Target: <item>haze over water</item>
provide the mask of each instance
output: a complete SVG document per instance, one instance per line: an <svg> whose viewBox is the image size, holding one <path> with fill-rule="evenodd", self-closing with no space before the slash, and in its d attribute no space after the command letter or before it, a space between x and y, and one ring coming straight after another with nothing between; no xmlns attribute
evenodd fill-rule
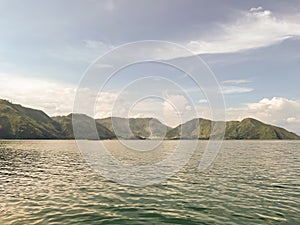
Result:
<svg viewBox="0 0 300 225"><path fill-rule="evenodd" d="M300 175L300 141L225 141L221 150L211 169L202 173L198 171L197 167L207 141L201 141L198 149L189 164L169 179L162 183L141 188L126 186L105 179L92 170L82 157L74 141L31 141L0 141L0 224L216 224L297 224L300 220L299 197ZM176 141L164 142L171 149ZM106 141L111 146L118 144L114 141ZM149 141L142 141L146 146Z"/></svg>

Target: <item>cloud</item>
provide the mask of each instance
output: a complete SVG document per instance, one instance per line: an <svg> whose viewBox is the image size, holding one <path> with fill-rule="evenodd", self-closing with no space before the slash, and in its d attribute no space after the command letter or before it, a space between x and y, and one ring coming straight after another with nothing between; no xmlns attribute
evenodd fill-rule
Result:
<svg viewBox="0 0 300 225"><path fill-rule="evenodd" d="M226 121L237 120L241 121L245 118L252 118L257 119L265 123L270 124L277 126L282 127L288 130L296 133L300 136L300 100L293 100L281 97L274 97L270 99L266 98L259 100L261 101L248 103L241 107L229 108L226 109ZM197 105L197 111L199 112L198 117L213 119L211 113L209 106L203 105ZM217 111L223 109L214 109Z"/></svg>
<svg viewBox="0 0 300 225"><path fill-rule="evenodd" d="M21 77L13 74L6 74L0 73L0 97L25 106L39 109L44 111L51 116L69 114L73 109L73 102L77 87L70 85L47 80ZM100 94L97 99L96 110L96 118L101 118L111 116L114 111L114 116L147 117L155 117L169 125L173 126L196 117L194 108L184 96L175 94L165 96L164 100L158 99L139 102L130 112L125 110L132 108L131 101L127 99L132 93L122 93L121 96L118 92L110 91L105 91ZM226 109L226 114L227 120L241 120L245 118L250 117L260 120L264 122L279 126L300 134L300 100L294 100L281 97L274 97L270 99L265 98L257 102L246 103L243 107L231 108ZM211 119L211 112L208 104L197 105L198 116ZM198 103L206 103L205 99L201 99Z"/></svg>
<svg viewBox="0 0 300 225"><path fill-rule="evenodd" d="M251 81L249 80L228 80L224 81L221 83L226 84L240 84L251 83Z"/></svg>
<svg viewBox="0 0 300 225"><path fill-rule="evenodd" d="M98 68L113 68L114 66L110 64L103 64L97 63L92 66L94 66Z"/></svg>
<svg viewBox="0 0 300 225"><path fill-rule="evenodd" d="M77 86L43 79L30 78L13 74L8 74L0 73L0 98L9 100L14 103L21 104L26 107L42 110L51 116L66 115L73 111L74 100L77 89ZM119 95L117 92L105 91L100 93L97 99L97 104L95 105L96 113L96 117L102 118L103 117L107 117L112 115L113 105ZM88 94L93 93L89 89L85 89L83 95L84 93L87 97L86 101L88 104L91 97L93 97ZM118 107L122 109L127 103L125 97L121 100L122 104Z"/></svg>
<svg viewBox="0 0 300 225"><path fill-rule="evenodd" d="M263 10L264 9L260 6L258 7L254 8L256 7L254 7L249 10L251 12L258 12Z"/></svg>
<svg viewBox="0 0 300 225"><path fill-rule="evenodd" d="M111 91L102 91L97 97L95 107L95 118L103 118L111 116L130 117L154 117L171 126L178 125L181 121L181 116L183 121L191 119L192 107L183 95L175 94L168 95L163 99L158 98L142 100L137 102L136 100L139 99L139 95L135 91L129 92L124 91L121 93L117 91L109 90ZM77 89L77 86L53 81L26 77L13 74L8 74L0 73L0 98L9 100L15 103L28 107L42 110L50 116L67 115L73 111L74 100ZM90 104L91 99L95 95L88 89L84 89L82 93L86 96L84 104Z"/></svg>
<svg viewBox="0 0 300 225"><path fill-rule="evenodd" d="M183 121L186 121L188 117L189 118L191 111L191 109L188 100L183 95L179 94L166 94L165 97L163 105L163 113L162 117L166 119L165 120L169 126L175 126L179 124Z"/></svg>
<svg viewBox="0 0 300 225"><path fill-rule="evenodd" d="M235 52L263 47L273 45L281 42L287 39L300 36L300 23L297 21L291 21L287 19L277 19L270 10L265 10L261 7L256 8L252 8L246 12L242 12L240 17L234 23L228 24L220 24L221 32L209 40L193 40L188 43L187 47L197 54L208 53L222 53Z"/></svg>
<svg viewBox="0 0 300 225"><path fill-rule="evenodd" d="M156 46L150 53L148 52L149 57L153 57L158 60L168 60L183 57L188 57L194 54L199 54L212 53L210 54L236 52L241 51L264 47L276 44L291 38L300 37L300 24L298 20L293 21L289 18L278 18L269 10L265 10L261 7L257 7L241 12L236 20L228 24L219 24L219 30L207 39L198 39L180 43L184 47L191 51L191 52L185 50L179 51L178 49L171 46ZM93 40L87 39L82 41L82 43L77 46L67 46L62 49L55 49L49 50L49 55L67 61L78 61L91 63L90 62L115 47L111 44L105 43L99 40ZM141 46L134 52L134 56L140 56L140 58L144 58L145 52ZM108 9L114 9L112 1L107 1ZM131 48L129 53L128 51L128 58L132 53ZM148 49L146 45L144 49Z"/></svg>
<svg viewBox="0 0 300 225"><path fill-rule="evenodd" d="M300 24L298 20L293 21L289 18L278 18L269 10L265 10L261 7L257 7L240 13L240 17L228 24L219 24L219 29L208 38L191 40L179 43L187 49L180 50L171 46L167 46L163 45L154 47L151 52L146 53L148 56L158 60L169 60L182 57L188 57L194 54L202 54L209 53L211 54L236 52L264 47L276 44L291 38L300 37ZM94 40L86 39L76 46L66 46L62 48L49 50L48 52L50 56L69 62L79 62L90 63L97 58L115 47L111 44L105 43L99 40ZM129 49L128 56L129 58L133 54L134 58L139 58L143 59L145 56L145 51L141 46L132 54L132 49ZM107 1L108 9L114 9L112 1ZM146 45L144 49L148 49Z"/></svg>
<svg viewBox="0 0 300 225"><path fill-rule="evenodd" d="M238 85L243 84L247 84L252 82L249 80L243 79L239 79L241 80L226 80L221 83L226 84L221 86L222 92L222 94L238 94L251 92L255 89L248 87L242 87Z"/></svg>
<svg viewBox="0 0 300 225"><path fill-rule="evenodd" d="M198 101L200 104L207 103L208 103L208 100L206 99L201 99Z"/></svg>
<svg viewBox="0 0 300 225"><path fill-rule="evenodd" d="M51 116L58 115L68 114L72 111L74 95L76 90L75 86L59 83L52 81L30 78L23 77L12 74L6 74L0 73L0 98L8 99L15 103L21 104L25 106L39 109L44 111Z"/></svg>
<svg viewBox="0 0 300 225"><path fill-rule="evenodd" d="M112 116L123 117L127 117L128 112L124 112L125 107L126 109L126 104L127 104L124 98L119 93L110 91L111 92L102 92L98 94L95 110L96 111L95 118L104 118ZM120 103L115 105L115 101L116 102Z"/></svg>
<svg viewBox="0 0 300 225"><path fill-rule="evenodd" d="M196 110L195 111L194 106L190 105L186 98L182 95L169 95L163 100L153 99L149 99L145 101L142 101L135 105L130 112L123 110L130 108L127 96L120 100L118 100L118 104L114 110L114 116L131 117L155 117L172 127L197 117L212 119L212 115L209 105L203 104L195 106ZM271 99L265 98L258 102L246 103L243 107L231 108L226 108L226 116L227 120L241 120L249 117L257 119L263 122L286 128L290 131L300 134L300 100L292 100L280 97L275 97ZM99 95L99 104L96 109L98 110L97 118L107 117L112 115L112 107L117 98L122 98L118 93L106 92ZM216 111L221 110L223 109L215 109ZM196 111L199 113L196 115Z"/></svg>
<svg viewBox="0 0 300 225"><path fill-rule="evenodd" d="M244 107L238 108L231 108L227 109L227 118L231 120L236 120L236 119L240 120L247 117L252 117L265 122L268 123L287 128L289 130L296 132L300 135L300 100L293 100L280 97L274 97L271 99L265 98L256 103L247 103Z"/></svg>
<svg viewBox="0 0 300 225"><path fill-rule="evenodd" d="M244 87L234 86L223 86L221 87L222 91L222 94L235 94L246 93L251 92L255 89L251 88Z"/></svg>
<svg viewBox="0 0 300 225"><path fill-rule="evenodd" d="M296 20L292 20L289 18L278 18L269 10L265 10L262 7L252 8L247 11L241 11L239 18L228 24L218 24L219 26L217 33L212 34L210 38L197 39L179 43L184 47L185 47L192 52L183 50L178 52L178 49L163 45L159 47L154 48L150 55L158 60L168 60L183 57L188 57L194 54L203 54L208 53L212 54L223 53L230 53L253 49L270 46L291 38L300 37L300 23ZM112 46L106 45L100 41L86 40L84 42L86 47L90 49L99 49L106 48L111 49ZM140 54L141 56L145 53L141 47L138 51L134 52L135 56ZM133 54L132 52L127 55Z"/></svg>
<svg viewBox="0 0 300 225"><path fill-rule="evenodd" d="M105 48L108 46L105 44L101 41L88 40L84 40L85 47L93 49L101 48Z"/></svg>
<svg viewBox="0 0 300 225"><path fill-rule="evenodd" d="M127 92L129 93L106 92L102 92L98 97L96 108L96 118L101 118L113 116L122 117L128 117L132 118L143 117L153 117L158 119L162 122L168 125L173 127L181 123L196 117L196 115L188 101L183 95L175 94L165 96L163 99L159 97L139 98L135 93Z"/></svg>
<svg viewBox="0 0 300 225"><path fill-rule="evenodd" d="M287 118L286 122L287 120L287 123L300 123L300 119L298 119L295 117L291 117Z"/></svg>

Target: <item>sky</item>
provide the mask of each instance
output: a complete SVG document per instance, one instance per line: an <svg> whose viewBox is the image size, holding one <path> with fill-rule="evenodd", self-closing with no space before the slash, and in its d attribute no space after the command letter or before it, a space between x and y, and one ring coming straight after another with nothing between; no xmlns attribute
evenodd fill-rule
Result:
<svg viewBox="0 0 300 225"><path fill-rule="evenodd" d="M175 43L185 48L202 59L216 77L225 101L226 120L240 120L247 117L252 117L287 129L300 134L300 2L296 0L275 1L271 0L247 0L243 1L231 0L224 2L217 0L155 0L151 1L141 0L80 0L26 1L0 0L0 97L22 105L43 110L51 116L69 114L73 109L74 98L79 84L90 65L98 58L124 44L146 40L155 40ZM172 126L178 125L180 115L183 122L193 117L194 113L188 114L192 106L198 108L197 116L211 118L209 102L204 93L198 90L185 73L162 64L146 62L138 65L132 65L120 70L98 97L95 117L105 117L110 115L137 117L154 116ZM157 59L169 63L175 60L188 62L190 55L173 52L169 49L160 49L154 54ZM128 57L143 57L143 52L128 51ZM113 68L110 63L99 65L105 69ZM158 96L143 98L145 94ZM176 111L171 105L176 102ZM117 101L117 108L112 108Z"/></svg>

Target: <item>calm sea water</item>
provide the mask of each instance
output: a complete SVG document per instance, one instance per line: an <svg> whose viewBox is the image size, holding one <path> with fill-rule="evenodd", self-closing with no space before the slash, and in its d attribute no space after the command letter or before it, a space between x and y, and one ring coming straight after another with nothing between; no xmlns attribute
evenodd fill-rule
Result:
<svg viewBox="0 0 300 225"><path fill-rule="evenodd" d="M300 142L294 141L225 141L217 158L210 170L203 172L197 171L197 166L206 143L202 142L190 163L169 179L160 184L148 186L141 188L121 185L101 177L95 173L83 159L74 141L0 141L0 224L120 224L300 224ZM173 147L175 141L165 142L165 146ZM109 141L108 145L114 145L114 141ZM142 142L147 146L147 140Z"/></svg>

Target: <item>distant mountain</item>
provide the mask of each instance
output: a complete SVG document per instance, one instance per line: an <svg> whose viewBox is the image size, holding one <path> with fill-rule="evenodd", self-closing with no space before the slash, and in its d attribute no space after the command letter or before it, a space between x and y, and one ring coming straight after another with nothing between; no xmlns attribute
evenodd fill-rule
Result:
<svg viewBox="0 0 300 225"><path fill-rule="evenodd" d="M43 112L39 110L28 108L22 106L17 104L13 104L8 101L4 100L0 100L0 138L9 139L28 139L33 138L37 139L60 138L59 129L60 125Z"/></svg>
<svg viewBox="0 0 300 225"><path fill-rule="evenodd" d="M42 111L24 107L20 105L11 103L5 100L0 100L0 138L3 139L74 139L72 121L72 113L67 116L50 117ZM98 139L91 131L90 127L95 126L94 119L85 115L74 115L75 121L80 126L80 131L77 138ZM116 138L114 134L100 124L95 125L101 139L109 139Z"/></svg>
<svg viewBox="0 0 300 225"><path fill-rule="evenodd" d="M181 139L179 138L188 139L209 139L211 134L211 129L212 121L199 118L201 119L194 119L176 127L167 133L166 138L168 139Z"/></svg>
<svg viewBox="0 0 300 225"><path fill-rule="evenodd" d="M221 131L217 129L215 133L211 135L212 127L224 124L225 122L215 122L200 118L189 121L172 129L154 118L125 118L113 117L95 120L88 116L80 114L71 114L64 116L50 117L42 111L25 107L0 99L0 139L74 139L73 128L73 122L80 128L76 133L76 137L83 139L114 139L117 137L124 139L181 139L208 139L213 136L219 136ZM266 124L254 119L248 118L241 121L232 121L226 122L226 129L224 139L251 139L268 140L275 139L300 140L299 136L282 128ZM97 133L91 132L92 128L96 128Z"/></svg>
<svg viewBox="0 0 300 225"><path fill-rule="evenodd" d="M293 140L300 139L300 137L297 135L282 128L270 125L263 123L260 121L250 118L246 118L240 122L236 121L227 122L226 129L226 133L225 138L228 139L262 139L266 140L271 139L288 139Z"/></svg>
<svg viewBox="0 0 300 225"><path fill-rule="evenodd" d="M79 129L77 130L76 137L78 139L100 139L112 139L116 137L115 134L108 129L102 125L98 123L97 122L96 124L94 119L86 115L80 114L70 114L66 116L62 116L52 117L53 120L57 122L60 126L60 132L62 137L68 139L74 139L73 126L73 121ZM93 132L95 125L98 135Z"/></svg>
<svg viewBox="0 0 300 225"><path fill-rule="evenodd" d="M299 136L282 128L266 124L251 118L247 118L241 121L230 121L226 122L226 127L224 139L229 140L233 139L240 140L238 139L249 140L269 140L276 139L295 140L299 140L300 138ZM169 132L166 137L168 139L177 139L181 138L186 139L209 139L211 135L212 127L225 122L214 122L209 120L201 119L194 119L176 127Z"/></svg>
<svg viewBox="0 0 300 225"><path fill-rule="evenodd" d="M165 136L172 128L169 127L163 124L158 120L153 118L128 118L112 117L102 119L96 119L97 123L102 125L108 129L116 134L119 138L128 139L163 139Z"/></svg>

